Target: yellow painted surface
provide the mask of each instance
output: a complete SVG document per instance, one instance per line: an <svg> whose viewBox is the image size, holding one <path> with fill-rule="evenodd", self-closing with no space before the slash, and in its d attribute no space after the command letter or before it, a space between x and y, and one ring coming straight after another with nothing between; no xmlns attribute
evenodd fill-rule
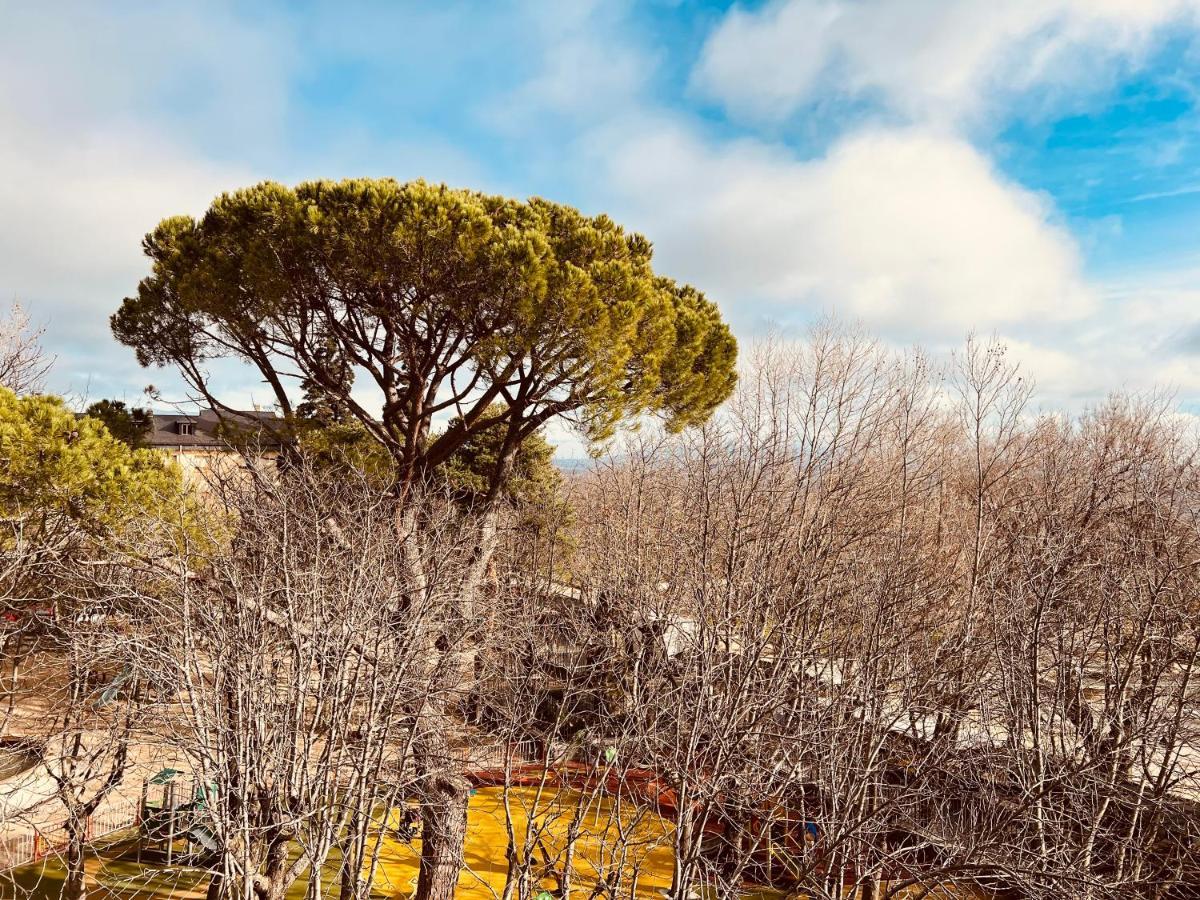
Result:
<svg viewBox="0 0 1200 900"><path fill-rule="evenodd" d="M540 888L555 892L566 864L566 836L570 821L580 822L572 863L574 896L586 898L603 875L621 872L618 896L659 900L670 884L672 871L671 824L654 813L626 802L616 807L611 797L586 796L572 790L510 788L507 814L502 788L481 788L473 794L469 807L464 869L456 896L460 900L497 900L505 887L509 816L519 844L526 842L526 828L530 823L539 840L534 840L535 880ZM198 870L179 867L170 870L136 862L136 844L120 838L88 862L89 894L94 900L203 900L208 875ZM372 896L378 900L404 900L415 891L421 841L405 842L393 833L402 815L396 809L370 849L379 851ZM61 860L54 857L0 876L0 898L16 897L32 900L57 900L61 895L64 876ZM902 896L946 899L983 897L976 891L943 887L929 893L916 889ZM764 890L744 893L745 900L804 900L803 895ZM337 896L336 853L323 872L327 895ZM287 900L305 900L309 879L301 877L287 893Z"/></svg>
<svg viewBox="0 0 1200 900"><path fill-rule="evenodd" d="M465 848L466 869L460 879L457 897L461 900L493 900L501 894L505 886L509 815L519 847L527 842L527 828L532 822L533 868L539 886L552 891L559 885L550 870L563 874L566 863L566 837L568 824L577 818L580 826L572 863L573 886L586 896L601 876L621 871L621 895L626 896L636 876L636 897L654 898L670 885L672 865L670 823L653 813L624 802L618 809L610 797L591 797L572 791L538 790L532 787L513 788L508 791L507 817L503 789L497 787L477 789L471 800L468 815L468 835ZM413 891L418 871L420 841L411 845L387 836L380 850L376 889L399 898Z"/></svg>

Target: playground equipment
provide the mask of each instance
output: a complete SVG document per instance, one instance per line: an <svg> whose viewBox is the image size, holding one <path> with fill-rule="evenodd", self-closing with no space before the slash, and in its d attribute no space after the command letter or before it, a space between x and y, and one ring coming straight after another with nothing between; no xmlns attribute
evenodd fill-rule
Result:
<svg viewBox="0 0 1200 900"><path fill-rule="evenodd" d="M209 808L216 796L215 783L204 783L197 776L175 768L165 768L143 782L139 817L143 842L150 846L158 845L168 866L174 862L175 844L181 839L185 841L186 856L190 858L196 853L215 852L218 846L209 824Z"/></svg>

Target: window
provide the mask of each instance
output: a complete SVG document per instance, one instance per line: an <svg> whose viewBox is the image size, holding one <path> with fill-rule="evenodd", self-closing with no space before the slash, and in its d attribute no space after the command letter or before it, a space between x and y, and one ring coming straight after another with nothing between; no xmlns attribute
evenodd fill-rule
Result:
<svg viewBox="0 0 1200 900"><path fill-rule="evenodd" d="M181 421L176 423L176 429L178 434L183 435L194 435L194 423Z"/></svg>

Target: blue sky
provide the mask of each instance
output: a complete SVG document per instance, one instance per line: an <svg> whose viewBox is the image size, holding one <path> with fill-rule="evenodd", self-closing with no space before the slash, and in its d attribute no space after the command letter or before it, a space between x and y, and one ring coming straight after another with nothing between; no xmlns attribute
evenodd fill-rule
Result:
<svg viewBox="0 0 1200 900"><path fill-rule="evenodd" d="M257 181L369 175L442 181L520 196L538 194L611 215L655 241L658 268L708 291L744 340L775 326L797 329L828 313L859 322L886 342L948 352L971 330L1002 336L1038 383L1044 404L1076 409L1115 390L1173 389L1186 410L1200 402L1200 0L779 0L739 4L670 2L404 3L7 3L0 0L0 287L46 325L46 342L58 358L50 387L80 400L112 395L136 402L146 383L177 390L170 372L145 372L108 335L107 318L144 272L139 237L166 214L201 213L214 194ZM249 402L256 385L230 373L228 389Z"/></svg>

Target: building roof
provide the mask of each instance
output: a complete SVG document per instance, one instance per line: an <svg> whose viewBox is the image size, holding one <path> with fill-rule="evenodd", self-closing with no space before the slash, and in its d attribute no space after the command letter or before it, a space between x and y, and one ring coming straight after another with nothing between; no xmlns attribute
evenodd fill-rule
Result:
<svg viewBox="0 0 1200 900"><path fill-rule="evenodd" d="M218 413L210 408L204 408L194 415L170 413L153 413L152 426L146 442L149 447L173 447L226 448L230 446L229 434L242 435L256 439L266 446L278 446L279 441L272 427L283 423L273 411L235 411Z"/></svg>

